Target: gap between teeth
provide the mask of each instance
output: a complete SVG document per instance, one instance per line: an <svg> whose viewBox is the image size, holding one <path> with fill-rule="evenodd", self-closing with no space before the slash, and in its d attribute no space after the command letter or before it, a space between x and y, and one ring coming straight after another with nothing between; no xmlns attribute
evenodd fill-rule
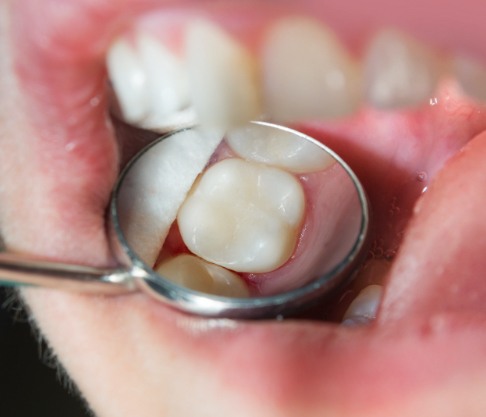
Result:
<svg viewBox="0 0 486 417"><path fill-rule="evenodd" d="M185 43L184 49L176 51L164 45L164 40L147 32L138 31L132 38L120 37L110 48L107 54L108 72L123 114L127 121L149 129L165 131L175 126L198 123L223 127L237 126L251 119L268 118L283 122L313 118L334 118L352 114L365 101L374 106L385 109L393 109L420 105L432 98L439 80L450 70L462 85L466 93L486 101L486 69L479 63L466 57L454 57L451 61L410 37L393 30L383 30L371 38L360 62L354 59L329 28L310 18L288 17L276 21L269 27L256 51L250 51L215 23L198 19L189 21L184 25Z"/></svg>

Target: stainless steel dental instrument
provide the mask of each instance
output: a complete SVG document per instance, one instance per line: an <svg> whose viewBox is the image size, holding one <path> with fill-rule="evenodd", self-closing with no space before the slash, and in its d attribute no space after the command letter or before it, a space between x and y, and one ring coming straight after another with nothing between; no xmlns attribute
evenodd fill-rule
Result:
<svg viewBox="0 0 486 417"><path fill-rule="evenodd" d="M219 138L207 162L198 151L193 157L207 163L222 146L231 148L244 159L250 159L254 163L287 168L299 173L305 182L307 177L301 164L320 164L324 157L331 161L324 170L332 171L329 181L334 181L329 196L329 212L324 214L329 220L325 230L326 237L320 241L324 247L311 249L319 252L319 256L314 256L313 263L301 269L306 276L297 287L267 295L255 293L247 298L236 298L209 294L187 288L154 272L154 262L148 263L133 236L133 230L137 231L137 223L133 221L134 204L146 203L152 197L161 202L171 198L170 188L166 188L168 181L159 181L159 185L147 189L145 194L129 198L124 197L127 187L133 187L133 172L148 163L160 165L157 159L168 140L178 144L190 134L191 140L208 141L208 134L197 128L190 128L172 132L151 143L135 156L122 172L114 188L109 209L110 236L115 257L119 263L118 268L99 268L50 262L27 255L6 252L0 253L0 284L14 286L38 286L98 294L120 294L142 290L164 303L182 311L202 316L245 319L266 318L284 316L321 300L348 281L353 271L362 259L369 227L369 210L365 191L354 173L344 161L330 149L313 139L297 131L278 125L261 122L252 122L235 133L217 133Z"/></svg>

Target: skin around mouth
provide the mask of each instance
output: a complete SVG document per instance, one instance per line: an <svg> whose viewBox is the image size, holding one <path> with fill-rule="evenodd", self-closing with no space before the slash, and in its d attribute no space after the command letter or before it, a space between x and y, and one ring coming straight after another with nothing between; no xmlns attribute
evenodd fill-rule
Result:
<svg viewBox="0 0 486 417"><path fill-rule="evenodd" d="M413 416L484 415L486 404L481 394L486 384L484 321L485 222L483 213L486 151L485 122L480 106L459 95L453 83L444 83L437 97L439 104L402 112L390 112L366 109L344 121L303 123L295 126L336 150L350 164L367 188L375 217L374 258L391 263L390 272L384 277L386 288L376 323L364 328L342 328L333 324L302 321L250 323L196 318L174 312L140 294L113 298L89 297L37 289L23 292L44 334L96 413L101 416L212 415L292 416L296 415ZM139 13L183 2L79 2L59 7L58 1L45 1L41 6L27 0L2 3L2 64L0 109L2 134L0 223L5 241L11 249L44 255L55 259L99 265L114 264L105 237L104 212L121 157L106 112L104 54L111 38ZM394 25L439 46L483 56L481 2L409 2L405 9L375 1L364 4L306 1L286 6L317 17L333 26L348 44L358 45L360 37L378 26ZM208 13L243 9L252 17L262 10L254 3L227 2L208 4Z"/></svg>

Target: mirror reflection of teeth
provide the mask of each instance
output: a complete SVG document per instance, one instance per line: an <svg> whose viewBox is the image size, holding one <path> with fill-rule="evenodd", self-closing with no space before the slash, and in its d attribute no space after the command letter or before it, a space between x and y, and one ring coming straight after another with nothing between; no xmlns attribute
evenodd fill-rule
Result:
<svg viewBox="0 0 486 417"><path fill-rule="evenodd" d="M305 195L299 182L292 174L279 169L234 158L230 158L217 163L207 170L196 184L178 213L178 223L182 238L191 252L209 261L238 272L259 273L268 272L276 269L288 261L296 246L305 210Z"/></svg>
<svg viewBox="0 0 486 417"><path fill-rule="evenodd" d="M325 152L316 152L316 145L309 141L296 137L294 133L279 131L274 133L273 136L265 126L257 125L252 125L233 129L227 134L226 139L232 150L239 156L247 160L261 163L281 168L294 173L309 173L324 170L337 161L332 156ZM260 139L265 136L264 142Z"/></svg>
<svg viewBox="0 0 486 417"><path fill-rule="evenodd" d="M124 182L124 186L120 189L119 202L123 208L120 212L120 220L124 227L124 232L133 249L143 261L149 265L153 265L167 236L170 226L175 220L179 209L197 177L204 169L222 139L223 135L219 130L203 131L195 129L182 132L166 139L151 151L145 153L133 167L128 172Z"/></svg>
<svg viewBox="0 0 486 417"><path fill-rule="evenodd" d="M182 254L175 257L167 259L159 264L156 269L156 272L179 285L193 290L205 293L222 296L244 298L250 295L249 289L243 279L236 274L220 266L205 261L195 256L187 254Z"/></svg>
<svg viewBox="0 0 486 417"><path fill-rule="evenodd" d="M485 100L486 70L479 63L465 57L445 56L408 36L395 30L382 30L370 38L360 60L355 59L329 28L314 19L301 17L286 17L273 22L265 31L258 44L251 51L215 23L198 19L186 22L182 29L183 44L177 48L166 45L163 37L140 30L130 37L122 36L115 41L107 53L107 68L122 112L127 122L155 130L167 130L167 126L198 123L226 127L233 127L261 117L282 122L317 118L328 119L353 114L365 102L381 109L399 109L426 103L433 97L442 78L454 76L467 94Z"/></svg>

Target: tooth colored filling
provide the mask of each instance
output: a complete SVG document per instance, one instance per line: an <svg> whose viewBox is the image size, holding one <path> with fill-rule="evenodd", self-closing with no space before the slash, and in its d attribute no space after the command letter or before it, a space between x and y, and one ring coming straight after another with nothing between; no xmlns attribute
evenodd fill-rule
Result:
<svg viewBox="0 0 486 417"><path fill-rule="evenodd" d="M282 170L233 158L219 162L206 171L180 209L178 216L178 223L182 237L188 248L195 254L211 262L239 272L266 272L276 269L288 261L296 246L305 210L305 198L301 185L295 177Z"/></svg>

